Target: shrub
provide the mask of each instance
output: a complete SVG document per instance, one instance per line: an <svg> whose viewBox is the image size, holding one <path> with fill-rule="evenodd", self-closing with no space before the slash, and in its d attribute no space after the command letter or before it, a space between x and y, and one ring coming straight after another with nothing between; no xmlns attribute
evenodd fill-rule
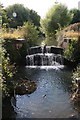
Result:
<svg viewBox="0 0 80 120"><path fill-rule="evenodd" d="M14 87L11 81L11 79L14 75L16 72L15 64L10 64L10 61L8 53L6 57L5 58L6 51L7 50L3 49L2 58L2 88L3 94L2 94L4 99L5 96L9 96L12 91L13 91Z"/></svg>
<svg viewBox="0 0 80 120"><path fill-rule="evenodd" d="M22 29L23 29L24 33L24 35L23 35L26 40L26 41L29 46L33 46L38 45L39 39L39 35L38 37L39 32L40 31L38 31L36 26L34 26L34 24L30 22L26 22L28 23L24 23L24 25Z"/></svg>
<svg viewBox="0 0 80 120"><path fill-rule="evenodd" d="M73 73L73 76L72 77L74 81L75 79L80 77L80 64L79 64Z"/></svg>
<svg viewBox="0 0 80 120"><path fill-rule="evenodd" d="M79 64L73 73L72 77L73 79L72 83L73 81L73 91L77 90L77 86L78 88L76 78L80 78L80 64Z"/></svg>
<svg viewBox="0 0 80 120"><path fill-rule="evenodd" d="M70 45L69 44L69 49L64 52L64 56L69 60L73 62L79 63L80 61L80 38L79 36L78 40L72 39Z"/></svg>

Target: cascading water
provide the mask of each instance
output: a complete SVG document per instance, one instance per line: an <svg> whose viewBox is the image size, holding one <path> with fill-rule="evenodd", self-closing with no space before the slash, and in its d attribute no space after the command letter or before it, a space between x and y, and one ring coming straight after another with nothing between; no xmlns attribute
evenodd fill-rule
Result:
<svg viewBox="0 0 80 120"><path fill-rule="evenodd" d="M55 54L51 52L51 47L49 46L45 46L47 47L42 46L41 48L41 52L40 53L36 53L36 49L35 52L33 48L34 54L27 55L26 58L26 66L56 66L63 65L63 58L61 54Z"/></svg>
<svg viewBox="0 0 80 120"><path fill-rule="evenodd" d="M49 46L43 46L40 48L43 50L41 50L43 54L45 50L45 53L51 53L51 47Z"/></svg>
<svg viewBox="0 0 80 120"><path fill-rule="evenodd" d="M51 47L46 47L46 53L51 53Z"/></svg>

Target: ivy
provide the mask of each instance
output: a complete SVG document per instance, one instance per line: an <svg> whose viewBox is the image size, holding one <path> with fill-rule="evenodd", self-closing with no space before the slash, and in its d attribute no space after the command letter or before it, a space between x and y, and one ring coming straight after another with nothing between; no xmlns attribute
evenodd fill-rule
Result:
<svg viewBox="0 0 80 120"><path fill-rule="evenodd" d="M5 49L3 47L2 50L3 48L2 52L3 50L2 55L2 85L3 97L11 95L8 93L12 90L10 89L13 89L13 86L11 82L11 78L13 77L16 72L15 64L10 64L10 61L9 54L6 56L5 56L7 53Z"/></svg>

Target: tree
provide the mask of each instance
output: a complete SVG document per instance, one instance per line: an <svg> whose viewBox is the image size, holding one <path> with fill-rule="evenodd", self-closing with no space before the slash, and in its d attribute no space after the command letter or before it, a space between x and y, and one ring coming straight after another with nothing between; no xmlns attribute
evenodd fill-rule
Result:
<svg viewBox="0 0 80 120"><path fill-rule="evenodd" d="M6 14L6 12L4 8L2 11L2 26L4 27L8 27L9 25L9 20Z"/></svg>
<svg viewBox="0 0 80 120"><path fill-rule="evenodd" d="M28 22L24 24L23 29L25 31L24 34L24 38L25 38L28 45L30 46L34 46L38 44L39 37L38 36L39 31L38 31L36 26L34 26L34 24L30 22Z"/></svg>
<svg viewBox="0 0 80 120"><path fill-rule="evenodd" d="M8 24L8 27L13 28L17 28L17 26L22 26L24 23L25 22L31 21L29 22L35 23L33 24L39 27L40 25L40 16L34 11L24 7L22 4L13 4L15 5L11 5L4 9L3 18L2 16L3 20L3 24L6 23Z"/></svg>
<svg viewBox="0 0 80 120"><path fill-rule="evenodd" d="M73 24L79 22L80 22L80 10L79 10L75 8L73 9L71 9L70 12L72 16L72 19L70 23Z"/></svg>
<svg viewBox="0 0 80 120"><path fill-rule="evenodd" d="M31 9L29 13L29 20L28 21L32 23L34 23L34 24L37 28L37 29L39 32L39 36L42 36L42 33L40 29L40 17L37 13L36 11L35 13L35 11Z"/></svg>
<svg viewBox="0 0 80 120"><path fill-rule="evenodd" d="M7 15L9 27L14 28L16 28L18 26L22 26L24 22L28 21L29 17L29 9L24 7L22 4L13 4L15 5L8 6L5 10ZM17 15L14 15L15 14Z"/></svg>
<svg viewBox="0 0 80 120"><path fill-rule="evenodd" d="M30 22L34 23L35 24L33 25L40 26L40 16L37 14L38 13L33 10L30 10L29 18Z"/></svg>
<svg viewBox="0 0 80 120"><path fill-rule="evenodd" d="M0 2L0 9L4 8L3 7L3 4Z"/></svg>
<svg viewBox="0 0 80 120"><path fill-rule="evenodd" d="M71 20L71 16L66 6L65 6L61 4L57 4L53 6L52 7L48 12L46 15L46 17L42 20L41 21L42 28L46 35L49 36L54 36L56 32L56 30L60 29L58 28L63 28L63 27L68 25L69 24Z"/></svg>

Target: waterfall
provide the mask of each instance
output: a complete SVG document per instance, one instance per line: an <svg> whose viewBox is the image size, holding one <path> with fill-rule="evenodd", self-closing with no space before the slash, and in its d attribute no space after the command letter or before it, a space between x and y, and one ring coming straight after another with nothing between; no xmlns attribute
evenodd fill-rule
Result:
<svg viewBox="0 0 80 120"><path fill-rule="evenodd" d="M27 55L26 60L27 65L34 66L34 55Z"/></svg>
<svg viewBox="0 0 80 120"><path fill-rule="evenodd" d="M51 47L49 46L43 46L42 45L41 50L43 54L44 52L45 51L45 53L50 53L51 51ZM45 49L45 50L44 50L44 49Z"/></svg>
<svg viewBox="0 0 80 120"><path fill-rule="evenodd" d="M49 47L46 47L46 53L50 53L51 51L51 47L47 46Z"/></svg>
<svg viewBox="0 0 80 120"><path fill-rule="evenodd" d="M51 52L51 47L49 46L45 46L47 47L42 46L41 48L41 52L40 50L40 46L39 49L40 53L36 53L36 49L34 52L36 54L31 54L26 56L26 65L29 66L54 66L63 65L63 58L61 54L55 54ZM38 51L38 48L37 49Z"/></svg>
<svg viewBox="0 0 80 120"><path fill-rule="evenodd" d="M55 64L55 66L59 65L63 65L62 55L61 57L61 55L57 55L49 53L47 55L47 52L44 56L44 54L38 54L30 55L26 56L26 65L29 66L36 66L34 65L43 66L54 66Z"/></svg>

